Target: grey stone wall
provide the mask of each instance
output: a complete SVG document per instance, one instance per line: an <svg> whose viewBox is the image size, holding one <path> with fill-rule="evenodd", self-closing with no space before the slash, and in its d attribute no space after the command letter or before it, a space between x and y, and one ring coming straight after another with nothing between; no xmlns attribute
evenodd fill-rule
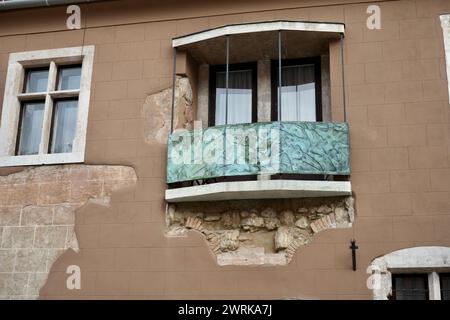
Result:
<svg viewBox="0 0 450 320"><path fill-rule="evenodd" d="M38 297L40 288L45 284L49 272L52 265L61 254L70 249L78 251L78 243L74 229L75 221L75 211L91 201L108 206L112 192L135 185L136 179L134 169L129 167L109 166L67 165L69 166L45 166L27 169L21 172L0 177L0 299L34 299Z"/></svg>

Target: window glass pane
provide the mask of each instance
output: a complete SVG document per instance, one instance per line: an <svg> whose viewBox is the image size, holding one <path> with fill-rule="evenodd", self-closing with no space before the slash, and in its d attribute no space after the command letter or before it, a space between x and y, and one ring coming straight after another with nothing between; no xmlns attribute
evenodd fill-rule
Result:
<svg viewBox="0 0 450 320"><path fill-rule="evenodd" d="M59 77L58 90L67 90L80 89L81 70L81 66L71 66L69 67L61 67L59 71Z"/></svg>
<svg viewBox="0 0 450 320"><path fill-rule="evenodd" d="M230 71L229 74L228 97L228 111L226 111L226 72L217 72L216 77L216 102L215 125L226 124L251 123L252 121L252 70L241 70L239 71ZM227 113L227 122L224 121Z"/></svg>
<svg viewBox="0 0 450 320"><path fill-rule="evenodd" d="M48 79L48 72L49 74L48 68L44 70L40 69L38 70L28 70L27 72L26 83L26 93L42 92L46 92L47 91Z"/></svg>
<svg viewBox="0 0 450 320"><path fill-rule="evenodd" d="M315 70L314 65L295 65L293 66L286 66L282 67L281 107L281 121L316 121L316 102L315 79Z"/></svg>
<svg viewBox="0 0 450 320"><path fill-rule="evenodd" d="M51 153L65 153L72 152L73 142L75 136L77 119L78 100L66 100L62 101L58 101L55 105L54 114L54 119L52 135L51 149Z"/></svg>
<svg viewBox="0 0 450 320"><path fill-rule="evenodd" d="M450 274L440 274L441 295L441 300L450 300Z"/></svg>
<svg viewBox="0 0 450 320"><path fill-rule="evenodd" d="M23 105L20 131L18 155L30 155L39 153L39 146L40 142L43 123L44 105L43 101L36 103L27 103Z"/></svg>
<svg viewBox="0 0 450 320"><path fill-rule="evenodd" d="M428 300L428 280L427 275L393 275L393 286L394 296L396 300Z"/></svg>

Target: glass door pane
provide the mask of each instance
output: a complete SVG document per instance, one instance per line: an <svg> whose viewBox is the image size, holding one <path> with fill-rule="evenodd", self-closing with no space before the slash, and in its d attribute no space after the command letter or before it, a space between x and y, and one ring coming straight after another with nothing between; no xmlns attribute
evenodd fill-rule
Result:
<svg viewBox="0 0 450 320"><path fill-rule="evenodd" d="M315 122L317 120L316 113L316 98L315 75L315 69L314 65L292 65L282 67L281 108L281 121L311 121Z"/></svg>
<svg viewBox="0 0 450 320"><path fill-rule="evenodd" d="M215 104L216 108L215 115L215 125L226 124L252 123L252 99L253 95L252 90L252 70L237 70L229 72L228 99L228 110L226 110L226 72L216 72L216 99ZM226 113L227 115L227 121L225 121Z"/></svg>

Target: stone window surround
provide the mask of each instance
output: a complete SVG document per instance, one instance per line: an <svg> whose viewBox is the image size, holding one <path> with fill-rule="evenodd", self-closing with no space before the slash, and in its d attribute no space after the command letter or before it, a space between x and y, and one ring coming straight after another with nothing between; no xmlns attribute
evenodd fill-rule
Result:
<svg viewBox="0 0 450 320"><path fill-rule="evenodd" d="M84 162L85 155L86 135L89 107L94 54L95 46L84 46L82 47L74 47L32 51L15 53L10 54L9 59L0 130L0 167L35 165L49 164L80 163ZM57 64L71 64L78 63L82 64L80 87L78 95L78 115L76 132L72 152L68 153L50 154L42 153L35 155L15 155L15 149L21 104L17 95L21 94L24 78L25 68L38 66L49 65L49 82L56 78ZM50 110L50 94L48 92L45 105L44 126L51 121ZM49 134L44 131L44 135Z"/></svg>
<svg viewBox="0 0 450 320"><path fill-rule="evenodd" d="M380 287L373 289L373 296L374 300L387 300L392 291L392 274L420 273L424 273L428 274L429 296L430 300L441 300L439 273L447 273L450 269L450 248L446 247L439 247L416 247L398 250L377 258L373 260L368 270L372 271L376 275L379 271L380 279Z"/></svg>
<svg viewBox="0 0 450 320"><path fill-rule="evenodd" d="M445 50L445 56L447 68L448 87L449 95L449 99L450 97L450 14L446 14L448 15L442 15L440 16L441 24L443 31L444 42Z"/></svg>

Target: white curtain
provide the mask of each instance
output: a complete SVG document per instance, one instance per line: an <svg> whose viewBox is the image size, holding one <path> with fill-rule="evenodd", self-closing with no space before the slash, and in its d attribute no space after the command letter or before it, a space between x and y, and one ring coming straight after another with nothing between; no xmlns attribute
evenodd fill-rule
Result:
<svg viewBox="0 0 450 320"><path fill-rule="evenodd" d="M21 124L20 139L19 148L19 155L31 155L39 153L39 148L41 137L43 123L44 107L44 102L40 103L27 103L23 105L22 117Z"/></svg>
<svg viewBox="0 0 450 320"><path fill-rule="evenodd" d="M316 106L314 69L314 65L296 65L282 67L281 109L281 121L316 121Z"/></svg>
<svg viewBox="0 0 450 320"><path fill-rule="evenodd" d="M63 153L72 152L73 142L75 136L76 130L77 117L78 107L78 100L67 100L65 101L60 101L56 104L55 113L55 121L53 125L53 136L51 148L51 153Z"/></svg>
<svg viewBox="0 0 450 320"><path fill-rule="evenodd" d="M228 113L226 110L226 76L225 72L218 72L216 75L216 105L215 124L219 125L227 123L227 124L252 123L252 70L240 70L238 71L230 71L229 74L228 97ZM227 113L227 121L224 120Z"/></svg>

